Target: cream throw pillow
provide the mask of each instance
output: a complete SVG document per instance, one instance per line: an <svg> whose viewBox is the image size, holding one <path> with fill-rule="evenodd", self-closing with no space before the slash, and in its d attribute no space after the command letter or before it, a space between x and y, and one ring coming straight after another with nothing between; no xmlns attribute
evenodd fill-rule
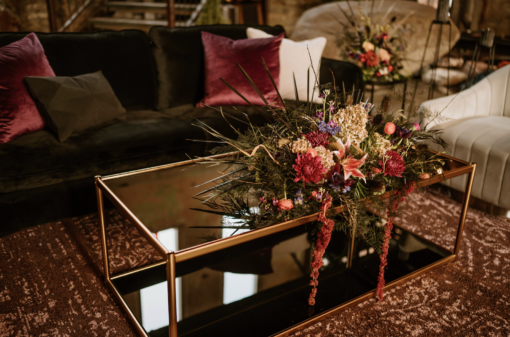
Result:
<svg viewBox="0 0 510 337"><path fill-rule="evenodd" d="M311 67L310 56L312 60L313 68L319 77L320 60L327 41L325 37L318 37L318 38L296 42L288 39L283 39L280 48L279 56L280 60L279 91L283 99L295 100L295 95L293 73L295 74L296 82L300 101L306 101L307 97L307 71L310 66L310 81L309 85L310 91L310 98L317 103L322 103L321 99L318 97L319 93L316 87L315 76L314 72ZM247 35L249 39L266 38L273 36L260 30L252 28L247 28ZM320 83L319 78L316 79Z"/></svg>

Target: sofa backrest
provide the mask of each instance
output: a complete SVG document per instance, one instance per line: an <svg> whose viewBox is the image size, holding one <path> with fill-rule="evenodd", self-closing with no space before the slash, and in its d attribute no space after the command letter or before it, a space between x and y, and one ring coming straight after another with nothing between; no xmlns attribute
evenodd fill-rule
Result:
<svg viewBox="0 0 510 337"><path fill-rule="evenodd" d="M423 102L420 107L420 111L423 115L423 123L428 124L428 128L441 124L450 120L486 116L497 116L510 117L510 65L508 65L492 73L471 87L458 93L449 96ZM439 119L430 121L430 116L424 116L427 111L432 113L437 112L441 112L441 116L447 118L443 120Z"/></svg>
<svg viewBox="0 0 510 337"><path fill-rule="evenodd" d="M186 104L194 104L204 97L204 66L203 47L200 33L204 31L223 36L236 40L247 38L246 29L254 26L240 25L210 25L202 26L169 28L156 26L149 31L149 37L152 41L154 58L157 66L158 90L157 109L164 109ZM283 26L256 26L253 27L274 35L284 32Z"/></svg>
<svg viewBox="0 0 510 337"><path fill-rule="evenodd" d="M154 109L156 86L155 67L149 40L146 34L139 30L125 30L123 31L105 31L90 33L36 33L45 50L49 62L57 76L76 76L101 70L110 83L115 93L122 104L127 110ZM12 33L0 33L0 48L24 37L29 33Z"/></svg>

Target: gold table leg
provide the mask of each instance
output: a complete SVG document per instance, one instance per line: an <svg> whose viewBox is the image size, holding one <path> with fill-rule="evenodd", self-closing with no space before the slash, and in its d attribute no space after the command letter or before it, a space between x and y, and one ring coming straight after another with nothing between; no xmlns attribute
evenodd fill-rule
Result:
<svg viewBox="0 0 510 337"><path fill-rule="evenodd" d="M455 261L457 261L460 248L461 244L463 231L467 214L467 211L473 183L476 171L476 163L471 163L472 167L472 171L469 173L465 191L464 199L461 213L459 223L455 244L453 253L455 256Z"/></svg>
<svg viewBox="0 0 510 337"><path fill-rule="evenodd" d="M104 213L104 209L103 194L97 183L101 178L101 176L95 176L95 183L97 202L98 211L98 215L100 223L101 231L101 243L103 258L103 263L105 280L108 284L110 277L108 251L106 239L106 234Z"/></svg>
<svg viewBox="0 0 510 337"><path fill-rule="evenodd" d="M348 251L348 255L347 268L352 268L353 258L355 241L356 231L356 227L354 226L351 232L351 239L349 243Z"/></svg>
<svg viewBox="0 0 510 337"><path fill-rule="evenodd" d="M169 337L178 337L177 324L176 299L176 270L175 266L176 262L175 258L175 254L172 250L170 253L166 255L167 276L168 296L169 325Z"/></svg>

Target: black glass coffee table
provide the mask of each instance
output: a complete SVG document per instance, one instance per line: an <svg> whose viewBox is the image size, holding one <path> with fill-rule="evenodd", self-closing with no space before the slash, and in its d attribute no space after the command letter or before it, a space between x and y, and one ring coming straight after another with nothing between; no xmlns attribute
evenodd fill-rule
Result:
<svg viewBox="0 0 510 337"><path fill-rule="evenodd" d="M316 214L257 230L242 228L243 223L229 217L192 210L205 207L193 195L215 184L212 180L231 167L203 165L208 159L200 159L96 178L96 187L101 227L105 281L119 301L140 334L146 336L286 336L327 317L375 296L375 291L379 266L379 256L369 247L350 233L334 232L324 258L324 266L320 274L315 307L308 306L310 274L311 240L309 233ZM447 263L455 261L459 250L469 197L476 165L445 156L448 161L443 174L420 182L420 188L448 179L464 179L467 187L453 251L446 249L396 224L393 230L388 257L385 290ZM107 251L103 197L107 197L114 205L163 257L162 261L114 275L110 275ZM190 188L205 182L198 190Z"/></svg>

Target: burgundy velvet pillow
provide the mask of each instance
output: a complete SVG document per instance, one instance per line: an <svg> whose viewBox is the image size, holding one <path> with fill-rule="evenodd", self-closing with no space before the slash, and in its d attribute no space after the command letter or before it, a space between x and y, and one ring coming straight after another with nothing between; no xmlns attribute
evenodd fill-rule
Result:
<svg viewBox="0 0 510 337"><path fill-rule="evenodd" d="M246 71L261 93L269 103L277 102L277 93L262 63L263 57L277 87L279 83L280 64L279 59L279 50L284 34L269 38L234 40L202 31L202 40L204 48L205 70L205 98L200 102L210 106L227 105L249 105L219 79L222 78L254 105L265 105L237 65L237 62ZM199 102L198 106L202 106Z"/></svg>
<svg viewBox="0 0 510 337"><path fill-rule="evenodd" d="M27 76L35 76L54 77L55 75L45 55L43 47L34 33L31 33L24 38L0 48L0 143L6 143L24 134L39 130L44 127L44 123L43 119L38 111L35 103L30 96L24 84L23 79Z"/></svg>

